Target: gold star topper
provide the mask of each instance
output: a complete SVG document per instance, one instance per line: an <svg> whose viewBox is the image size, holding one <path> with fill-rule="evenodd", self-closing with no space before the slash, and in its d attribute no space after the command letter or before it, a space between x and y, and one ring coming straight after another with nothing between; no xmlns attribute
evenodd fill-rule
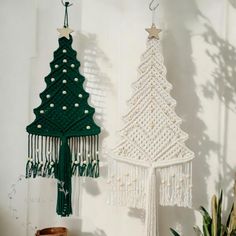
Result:
<svg viewBox="0 0 236 236"><path fill-rule="evenodd" d="M151 28L144 29L149 33L148 39L149 37L149 39L154 38L159 39L159 33L163 30L156 28L155 24L152 24Z"/></svg>
<svg viewBox="0 0 236 236"><path fill-rule="evenodd" d="M56 30L60 33L59 37L61 38L62 37L66 37L68 40L70 37L70 33L71 33L75 30L73 30L68 27L62 27L64 28L59 28Z"/></svg>

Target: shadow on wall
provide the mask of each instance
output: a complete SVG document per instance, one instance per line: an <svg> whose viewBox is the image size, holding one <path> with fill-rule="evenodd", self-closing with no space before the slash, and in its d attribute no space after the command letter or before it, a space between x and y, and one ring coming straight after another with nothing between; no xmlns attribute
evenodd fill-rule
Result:
<svg viewBox="0 0 236 236"><path fill-rule="evenodd" d="M236 0L229 0L230 4L235 8L236 8Z"/></svg>
<svg viewBox="0 0 236 236"><path fill-rule="evenodd" d="M144 222L145 224L145 209L139 209L133 208L129 208L128 214L130 217L139 218L143 224Z"/></svg>
<svg viewBox="0 0 236 236"><path fill-rule="evenodd" d="M79 236L77 235L82 236L107 236L107 235L102 229L96 228L91 232L84 232L80 229L82 229L82 220L77 220L77 219L75 220L76 222L71 223L68 225L67 226L69 230L69 236Z"/></svg>
<svg viewBox="0 0 236 236"><path fill-rule="evenodd" d="M223 188L224 192L224 195L230 198L232 191L233 181L235 172L235 168L229 165L227 161L228 157L228 142L229 122L229 118L230 112L236 113L236 48L227 41L221 38L209 24L205 25L206 30L203 36L205 41L210 47L206 52L210 59L211 59L215 66L212 76L213 80L207 82L202 88L204 96L209 99L214 99L216 95L220 102L218 112L218 117L222 119L222 123L220 119L218 130L219 130L219 139L222 143L222 146L218 148L218 156L219 164L221 167L221 177L217 187L219 188ZM229 205L227 211L232 207Z"/></svg>
<svg viewBox="0 0 236 236"><path fill-rule="evenodd" d="M73 218L69 218L63 219L60 221L63 222L58 225L58 227L66 227L68 230L68 236L107 236L107 234L102 230L96 227L95 228L93 224L89 224L89 228L91 228L91 232L87 232L81 229L83 228L82 226L83 222L81 219L75 218L71 217ZM31 233L30 235L32 235Z"/></svg>
<svg viewBox="0 0 236 236"><path fill-rule="evenodd" d="M209 167L206 161L211 152L217 152L217 144L211 140L207 133L207 128L204 122L199 115L202 111L201 102L196 91L197 87L194 78L196 71L192 56L193 52L191 38L192 30L192 25L197 23L200 18L205 18L199 10L197 5L196 0L191 1L187 0L175 1L168 0L163 3L166 10L165 16L168 26L168 31L165 33L163 41L163 49L166 68L167 66L167 79L172 83L173 87L172 95L177 101L176 113L183 119L182 129L189 134L189 139L186 144L194 151L196 157L193 163L193 208L198 209L200 205L207 205L208 202L206 180L209 175ZM169 235L168 229L170 226L179 228L183 235L193 235L193 226L195 223L194 210L174 207L161 207L160 212L160 225L162 225L162 235ZM164 219L168 219L168 222L164 222Z"/></svg>
<svg viewBox="0 0 236 236"><path fill-rule="evenodd" d="M196 91L197 87L194 78L196 71L192 56L192 50L191 33L192 25L197 23L199 18L206 19L199 10L195 0L181 0L179 1L165 0L162 5L165 11L165 19L168 25L168 29L164 34L162 43L168 81L172 83L173 87L172 95L177 101L176 113L183 119L182 129L189 134L189 139L186 144L193 150L196 156L193 165L193 208L198 209L200 205L208 205L206 180L209 175L209 167L206 161L211 152L217 152L218 148L217 143L213 142L207 134L207 128L204 122L199 115L202 111L201 103ZM193 235L193 226L196 220L192 209L173 207L160 207L159 212L159 226L161 235L170 235L169 227L177 228L182 235ZM144 220L144 212L141 210L130 209L129 214L132 217L136 217Z"/></svg>
<svg viewBox="0 0 236 236"><path fill-rule="evenodd" d="M96 123L100 125L102 129L102 132L100 136L100 146L103 146L103 140L110 134L104 128L104 123L106 119L105 115L106 113L106 101L108 90L110 94L110 92L114 90L110 81L107 75L100 70L99 63L110 67L111 63L103 51L98 47L98 43L97 38L95 34L85 34L77 33L75 37L75 41L76 43L75 47L78 52L78 56L81 63L80 71L86 78L84 86L87 89L85 90L91 94L89 103L97 110L94 116ZM83 185L87 193L95 196L101 194L96 180L92 179L86 179ZM107 177L107 166L102 165L100 169L100 177ZM104 155L100 155L100 161L104 162ZM104 148L100 148L101 151Z"/></svg>
<svg viewBox="0 0 236 236"><path fill-rule="evenodd" d="M79 235L81 235L86 236L107 236L107 235L104 231L100 229L96 229L95 231L91 233L85 232L80 232ZM74 236L77 236L78 234L77 234L75 235ZM73 235L71 235L72 236L73 236Z"/></svg>
<svg viewBox="0 0 236 236"><path fill-rule="evenodd" d="M100 69L99 63L107 67L111 67L109 60L103 51L99 48L97 38L95 34L85 34L77 33L74 38L74 47L78 54L79 60L81 63L80 71L85 77L84 89L90 94L89 102L96 110L94 117L96 123L101 127L102 131L100 138L100 146L104 146L103 145L103 141L109 134L104 128L104 123L106 119L106 100L108 91L111 92L114 90L107 75L103 73ZM90 178L86 178L79 182L82 188L79 189L78 194L81 195L84 189L88 195L97 196L101 194L97 179ZM101 229L96 228L93 232L82 232L73 231L77 234L70 233L71 236L79 235L88 236L106 236L106 233ZM101 165L100 170L100 176L106 179L107 173L107 165ZM79 197L79 205L78 207L80 213L81 211L81 197ZM100 154L100 161L105 162L103 154ZM82 228L82 220L81 223L81 227L78 227L80 231ZM102 147L99 149L102 150ZM85 222L86 224L89 222ZM88 223L94 224L90 222Z"/></svg>

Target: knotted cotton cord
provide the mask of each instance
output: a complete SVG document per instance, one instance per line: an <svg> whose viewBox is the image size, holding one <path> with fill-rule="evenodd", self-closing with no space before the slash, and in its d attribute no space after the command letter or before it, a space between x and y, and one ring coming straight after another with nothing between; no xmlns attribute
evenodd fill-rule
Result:
<svg viewBox="0 0 236 236"><path fill-rule="evenodd" d="M67 28L69 26L68 17L68 12L69 2L65 2L65 10L64 23L64 28Z"/></svg>

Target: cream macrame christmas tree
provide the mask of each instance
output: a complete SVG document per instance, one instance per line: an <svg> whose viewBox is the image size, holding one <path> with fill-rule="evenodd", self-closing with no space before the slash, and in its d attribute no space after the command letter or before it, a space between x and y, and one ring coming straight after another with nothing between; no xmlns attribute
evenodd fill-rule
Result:
<svg viewBox="0 0 236 236"><path fill-rule="evenodd" d="M124 118L124 127L120 132L121 138L121 142L115 149L109 170L109 176L108 183L111 188L109 199L111 204L138 208L142 208L146 210L146 236L154 236L158 235L157 210L158 204L165 205L174 205L187 207L191 206L192 172L192 161L194 154L185 145L188 135L180 129L181 120L175 113L176 102L170 95L170 91L173 87L166 79L166 69L163 63L163 57L161 53L159 37L158 35L161 30L157 29L153 23L151 28L147 29L149 36L147 42L147 48L141 59L141 64L138 69L138 79L134 84L134 93L132 97L128 102L129 106L129 112Z"/></svg>

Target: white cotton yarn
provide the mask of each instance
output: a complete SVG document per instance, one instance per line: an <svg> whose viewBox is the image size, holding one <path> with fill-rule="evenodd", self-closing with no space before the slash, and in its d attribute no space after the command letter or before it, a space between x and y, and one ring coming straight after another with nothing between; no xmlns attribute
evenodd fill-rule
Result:
<svg viewBox="0 0 236 236"><path fill-rule="evenodd" d="M146 209L146 236L154 236L158 235L157 224L157 210L158 202L162 205L174 205L187 207L191 206L192 197L191 193L192 187L192 160L194 156L193 152L189 150L185 144L188 135L180 129L181 119L176 115L175 110L176 102L170 95L170 91L173 87L166 79L166 72L160 47L160 40L153 38L147 40L147 48L141 59L141 64L138 69L138 80L133 84L134 90L134 94L128 102L129 106L129 111L124 117L125 127L120 131L121 141L118 146L114 149L114 156L111 158L109 168L109 178L108 182L110 187L109 200L110 204L139 208Z"/></svg>

